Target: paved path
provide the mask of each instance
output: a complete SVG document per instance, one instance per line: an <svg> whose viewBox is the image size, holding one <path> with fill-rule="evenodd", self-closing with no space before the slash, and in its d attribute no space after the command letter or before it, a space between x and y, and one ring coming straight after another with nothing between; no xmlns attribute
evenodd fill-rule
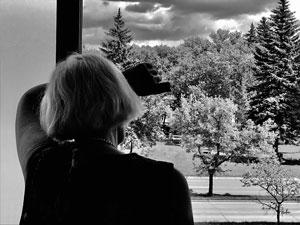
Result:
<svg viewBox="0 0 300 225"><path fill-rule="evenodd" d="M243 187L243 183L239 181L243 178L239 177L215 177L214 180L214 188L213 192L216 194L224 194L228 193L232 195L266 195L265 191L258 187ZM201 193L203 194L208 192L208 177L187 177L188 185L189 183L189 188L193 190L193 192L197 193Z"/></svg>
<svg viewBox="0 0 300 225"><path fill-rule="evenodd" d="M246 221L248 222L255 221L276 222L276 215L272 212L267 213L261 209L261 205L257 202L235 201L192 201L194 220L196 222L233 222L241 222ZM281 221L286 222L300 222L300 203L289 202L285 204L285 207L291 211L291 213L287 215L283 215L281 218Z"/></svg>
<svg viewBox="0 0 300 225"><path fill-rule="evenodd" d="M223 200L192 200L194 218L195 222L211 222L215 221L224 222L261 221L272 222L276 222L276 215L270 211L266 214L266 212L262 210L261 204L256 201L247 201L235 200L231 201ZM240 183L241 178L227 177L216 177L214 180L214 194L223 194L228 193L232 195L266 195L266 193L261 189L257 187L243 187L241 181ZM197 193L208 193L208 178L206 177L198 178L200 177L186 177L190 188ZM288 202L283 205L292 213L282 216L282 221L289 222L300 222L300 203L294 202Z"/></svg>

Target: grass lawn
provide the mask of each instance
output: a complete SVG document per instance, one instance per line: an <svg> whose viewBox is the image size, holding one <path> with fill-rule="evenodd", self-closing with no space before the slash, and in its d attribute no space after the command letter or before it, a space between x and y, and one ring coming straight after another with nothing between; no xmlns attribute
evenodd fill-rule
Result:
<svg viewBox="0 0 300 225"><path fill-rule="evenodd" d="M148 153L148 157L153 159L165 161L172 162L176 168L180 171L186 176L199 176L193 165L200 162L192 159L192 153L187 153L184 149L177 145L167 145L163 142L158 142L157 145L152 148ZM216 174L216 176L236 177L240 177L244 174L246 170L251 168L246 164L226 162L222 168L227 171L221 174ZM300 146L285 145L281 145L279 151L283 153L283 157L287 159L300 159ZM282 165L289 170L293 176L300 178L300 165Z"/></svg>
<svg viewBox="0 0 300 225"><path fill-rule="evenodd" d="M278 223L274 222L196 222L195 225L275 225ZM297 222L282 222L279 224L286 225L291 225L300 224Z"/></svg>

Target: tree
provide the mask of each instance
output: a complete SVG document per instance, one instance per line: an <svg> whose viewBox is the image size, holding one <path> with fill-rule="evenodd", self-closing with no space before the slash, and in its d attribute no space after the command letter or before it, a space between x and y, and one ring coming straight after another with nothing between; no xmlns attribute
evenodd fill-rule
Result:
<svg viewBox="0 0 300 225"><path fill-rule="evenodd" d="M237 109L236 105L229 99L223 99L219 97L208 97L204 95L195 87L192 94L186 98L182 98L182 107L176 110L174 114L173 127L182 134L182 145L190 152L194 153L194 159L200 159L200 164L196 167L198 172L209 174L209 187L208 196L213 195L213 177L216 172L222 172L221 166L224 162L228 161L234 157L247 154L255 154L262 149L267 148L270 135L266 127L256 126L249 121L243 129L236 123L235 116ZM209 154L202 149L209 149Z"/></svg>
<svg viewBox="0 0 300 225"><path fill-rule="evenodd" d="M246 187L251 186L257 186L265 190L267 194L271 196L272 200L266 201L258 200L262 205L264 210L272 210L276 212L277 224L280 225L280 215L289 213L288 209L284 209L283 205L286 201L295 198L300 192L300 180L290 176L288 172L279 162L275 157L268 157L261 162L253 166L252 170L245 173L241 181Z"/></svg>
<svg viewBox="0 0 300 225"><path fill-rule="evenodd" d="M215 32L213 32L209 35L213 43L215 49L219 52L226 50L227 50L227 47L231 48L233 46L239 43L243 40L242 37L242 33L237 31L233 32L228 31L230 30L219 29Z"/></svg>
<svg viewBox="0 0 300 225"><path fill-rule="evenodd" d="M124 150L126 149L131 151L129 152L133 152L135 148L143 149L147 153L146 148L151 147L156 144L156 141L164 139L165 136L162 124L163 115L169 111L169 106L171 99L167 94L161 94L157 95L142 97L143 103L143 108L144 110L143 115L138 118L130 123L127 128L126 131L125 139L120 148Z"/></svg>
<svg viewBox="0 0 300 225"><path fill-rule="evenodd" d="M123 19L123 17L121 13L121 9L119 8L116 16L113 17L114 21L114 26L111 28L109 30L106 34L109 36L107 40L103 41L101 49L106 53L106 57L112 61L114 63L121 69L125 69L131 65L133 64L127 60L130 54L131 48L131 46L129 45L133 38L129 29L129 28L125 27L125 23Z"/></svg>
<svg viewBox="0 0 300 225"><path fill-rule="evenodd" d="M184 40L182 46L187 49L187 51L191 52L193 56L193 57L197 58L207 52L211 52L213 47L213 43L206 38L199 37L195 36L197 37L190 37Z"/></svg>
<svg viewBox="0 0 300 225"><path fill-rule="evenodd" d="M256 124L261 124L268 119L272 119L277 125L276 129L278 136L274 144L275 151L279 157L278 149L279 140L286 141L291 140L298 135L299 119L299 113L294 110L296 104L297 106L299 99L299 87L298 83L299 77L298 64L296 63L300 53L299 48L299 27L293 13L289 9L289 4L287 0L279 0L277 8L273 10L270 19L262 18L257 28L257 43L254 50L255 64L253 75L256 81L254 85L250 89L253 94L250 103L249 118L255 121Z"/></svg>
<svg viewBox="0 0 300 225"><path fill-rule="evenodd" d="M250 45L257 42L257 36L256 29L253 23L251 23L249 31L245 34L245 39L249 45Z"/></svg>
<svg viewBox="0 0 300 225"><path fill-rule="evenodd" d="M254 72L253 76L254 76L256 82L253 86L249 88L249 91L255 92L250 101L251 110L247 113L249 113L249 118L253 120L258 124L262 123L268 118L268 114L270 111L271 104L266 99L270 96L276 96L275 92L277 89L276 85L277 83L275 79L272 75L273 73L273 69L272 65L274 62L272 52L272 35L269 23L265 17L263 17L260 22L257 28L257 38L259 42L255 47L254 55L255 63Z"/></svg>
<svg viewBox="0 0 300 225"><path fill-rule="evenodd" d="M177 60L175 59L171 59L176 57L176 54L174 48L164 45L156 46L152 47L148 46L142 46L140 47L136 45L133 45L132 52L130 59L132 61L142 62L146 62L152 64L153 66L157 71L159 76L160 76L164 81L166 77L166 73L170 70L173 65L174 62L170 61L173 60Z"/></svg>
<svg viewBox="0 0 300 225"><path fill-rule="evenodd" d="M247 88L252 82L252 76L253 58L252 53L243 38L241 32L231 32L227 30L220 30L211 33L211 40L204 38L196 37L192 37L185 39L183 44L177 47L176 63L169 70L167 74L169 80L173 85L173 93L176 99L175 108L180 106L180 102L181 96L186 98L190 93L189 86L197 86L209 96L214 97L220 96L224 98L229 98L235 102L238 106L239 111L238 119L243 121L246 116L244 114L248 104L248 97Z"/></svg>
<svg viewBox="0 0 300 225"><path fill-rule="evenodd" d="M139 62L146 62L150 63L156 67L155 69L160 69L156 53L153 49L145 47L146 48L140 48L135 45L133 46L129 44L133 39L129 29L125 25L120 8L119 8L116 16L114 16L114 25L106 34L110 37L102 43L102 49L106 54L107 58L117 65L119 69L123 70ZM160 124L161 116L168 107L167 99L166 101L163 94L159 96L152 96L142 97L142 101L144 106L144 114L140 117L130 123L126 129L125 140L119 147L123 150L128 150L132 153L136 147L144 149L155 144L155 141L163 138L164 134Z"/></svg>
<svg viewBox="0 0 300 225"><path fill-rule="evenodd" d="M297 62L300 57L300 47L299 26L299 22L289 8L289 0L279 0L278 5L272 12L270 22L274 34L274 42L273 42L276 67L275 75L281 78L281 88L285 94L283 104L286 109L285 116L287 117L283 119L283 123L278 123L280 138L283 140L290 141L299 135L299 113L295 112L295 107L299 106L299 87L298 83L299 79L299 66Z"/></svg>

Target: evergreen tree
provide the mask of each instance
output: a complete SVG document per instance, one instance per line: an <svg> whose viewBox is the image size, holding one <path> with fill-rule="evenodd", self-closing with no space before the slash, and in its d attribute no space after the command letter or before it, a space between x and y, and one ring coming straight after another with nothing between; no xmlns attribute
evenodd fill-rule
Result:
<svg viewBox="0 0 300 225"><path fill-rule="evenodd" d="M256 29L253 23L252 22L249 30L245 35L245 39L248 43L250 45L257 42L257 38Z"/></svg>
<svg viewBox="0 0 300 225"><path fill-rule="evenodd" d="M256 84L250 89L255 92L250 101L251 108L249 114L250 118L254 120L257 124L261 124L270 118L277 124L276 130L278 134L274 147L278 155L278 150L279 140L288 141L296 136L299 123L297 113L295 110L295 104L299 104L295 100L299 93L298 82L299 75L296 61L299 57L299 29L293 12L289 11L289 5L288 0L278 0L278 6L272 12L269 20L263 18L260 23L257 29L257 36L258 44L256 45L254 54L255 60L254 76L256 79Z"/></svg>
<svg viewBox="0 0 300 225"><path fill-rule="evenodd" d="M271 25L275 34L273 44L276 58L275 58L277 69L275 73L276 76L281 78L281 87L285 92L283 95L284 98L283 105L286 105L286 114L287 118L283 122L285 123L280 132L282 138L288 141L294 138L295 134L297 135L299 128L299 117L300 115L297 109L299 106L299 88L298 84L299 76L299 68L297 62L299 59L300 54L299 37L299 25L294 15L294 12L291 12L289 8L289 0L280 0L278 3L278 7L273 10L271 16Z"/></svg>
<svg viewBox="0 0 300 225"><path fill-rule="evenodd" d="M106 53L107 58L111 60L114 63L121 69L123 69L127 68L130 63L128 58L129 58L131 50L132 47L129 45L133 38L129 29L129 28L125 27L125 23L122 16L121 11L121 9L119 8L116 16L112 17L114 18L114 26L106 33L109 37L108 39L103 42L102 43L102 47L101 47Z"/></svg>
<svg viewBox="0 0 300 225"><path fill-rule="evenodd" d="M257 30L257 36L258 44L255 45L254 54L255 64L253 76L254 76L256 82L253 86L249 88L249 91L254 93L250 100L250 105L249 118L256 122L256 124L261 124L269 118L273 118L276 113L273 108L273 102L268 100L270 97L274 97L278 94L276 93L277 87L277 83L275 79L272 75L274 73L272 65L274 64L272 53L272 35L270 25L267 18L263 17L258 25Z"/></svg>

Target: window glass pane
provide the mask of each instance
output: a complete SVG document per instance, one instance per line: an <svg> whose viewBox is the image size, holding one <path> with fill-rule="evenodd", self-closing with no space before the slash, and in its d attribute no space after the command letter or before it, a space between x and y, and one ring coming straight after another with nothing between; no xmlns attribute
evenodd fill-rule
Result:
<svg viewBox="0 0 300 225"><path fill-rule="evenodd" d="M84 0L83 16L83 51L102 51L121 69L139 62L148 62L153 64L162 80L170 81L172 85L172 93L142 98L146 104L146 115L133 126L129 125L129 139L122 150L136 152L154 159L172 162L176 168L186 176L191 192L194 209L195 222L200 222L211 216L208 212L200 214L202 208L208 208L202 200L216 194L223 200L243 199L241 195L269 195L262 188L253 183L246 189L242 184L249 181L240 177L246 176L247 171L254 171L250 162L262 162L275 153L284 168L290 170L289 174L293 177L299 177L300 152L299 141L299 98L294 95L300 91L297 81L299 77L299 39L300 0L279 1L231 0L224 1L166 0ZM237 206L240 216L220 213L225 217L229 215L233 220L238 218L249 219L241 207ZM272 119L276 125L260 127L267 119ZM272 137L270 126L277 135L271 142ZM259 207L251 210L253 215L257 215L255 210L260 211ZM149 149L143 148L141 144L149 146L154 143ZM279 174L275 180L281 180ZM267 180L261 174L263 182ZM212 209L213 216L217 211ZM268 220L265 216L261 220Z"/></svg>
<svg viewBox="0 0 300 225"><path fill-rule="evenodd" d="M153 1L140 1L136 2L126 1L84 0L83 5L83 25L82 36L83 52L88 51L96 51L103 50L112 61L122 70L138 62L148 62L154 65L162 79L162 81L169 80L166 74L166 70L171 69L169 61L172 60L166 58L173 54L173 48L183 42L183 38L190 36L176 31L172 17L176 18L171 9L171 3L165 4ZM173 96L164 95L154 95L143 99L149 107L144 117L133 126L129 126L130 135L125 141L125 145L120 148L126 152L133 151L151 158L173 162L178 169L185 175L191 175L189 171L193 171L192 154L187 154L180 146L180 134L174 134L170 140L172 145L165 145L169 140L169 134L168 132L170 119L166 112L170 109L168 102L168 98ZM118 44L109 41L117 37L118 35L113 36L113 29L117 27L124 31L122 38L132 40L125 43L127 48L133 47L129 50L132 54L122 56L122 50L118 49ZM178 26L178 29L188 29L184 26L190 26L181 22ZM188 163L180 163L180 157L189 158ZM156 143L154 150L148 151L149 147ZM169 155L177 151L178 158ZM155 49L155 46L162 46L162 49ZM152 121L146 125L145 121ZM143 129L139 124L144 124ZM164 54L169 55L164 58Z"/></svg>
<svg viewBox="0 0 300 225"><path fill-rule="evenodd" d="M15 133L14 129L16 110L18 102L24 92L35 85L46 82L55 64L55 40L56 4L56 0L48 0L44 1L36 0L0 0L0 49L1 107L1 159L0 157L1 173L1 189L0 224L18 224L20 217L23 200L24 186L24 182L17 156L15 140Z"/></svg>
<svg viewBox="0 0 300 225"><path fill-rule="evenodd" d="M252 23L257 26L263 16L268 18L279 3L274 1L269 3L264 2L256 3L252 1L225 1L221 2L211 1L156 1L144 0L138 1L108 0L85 0L83 9L83 34L82 38L84 51L104 50L112 61L117 64L121 69L125 69L127 65L122 60L131 62L144 61L153 63L162 79L168 80L174 84L172 96L176 98L171 107L172 109L180 107L181 97L186 97L195 92L190 86L194 86L200 92L210 97L221 96L221 101L229 97L237 108L232 119L234 125L243 124L248 117L248 105L252 100L249 88L254 86L254 58L253 49L246 39ZM118 53L118 29L123 31L123 40L131 39L130 43L132 54L125 57ZM157 145L161 148L171 148L174 154L174 149L178 149L181 138L180 132L173 130L169 140L173 144L178 144L174 147ZM190 160L184 168L179 162L176 166L186 175L198 175ZM162 115L161 121L164 126L172 122L167 113ZM298 8L299 2L295 0L290 0L290 10ZM204 147L203 154L214 154L217 150ZM153 96L152 103L157 105L161 102ZM298 21L300 17L299 11L295 11L295 17ZM229 176L234 173L224 173ZM200 143L204 140L199 140L195 142ZM242 170L238 170L240 176ZM254 107L254 111L259 110Z"/></svg>

